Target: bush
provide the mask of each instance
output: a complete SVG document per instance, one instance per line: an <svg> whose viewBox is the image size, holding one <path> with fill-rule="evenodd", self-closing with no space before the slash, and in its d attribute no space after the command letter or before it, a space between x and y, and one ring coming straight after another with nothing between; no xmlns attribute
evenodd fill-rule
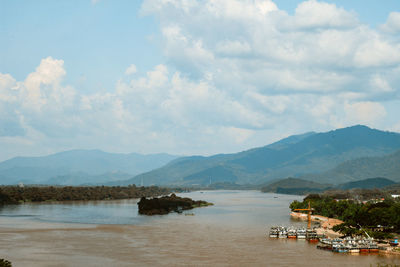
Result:
<svg viewBox="0 0 400 267"><path fill-rule="evenodd" d="M0 267L12 267L12 265L10 261L4 259L0 259Z"/></svg>

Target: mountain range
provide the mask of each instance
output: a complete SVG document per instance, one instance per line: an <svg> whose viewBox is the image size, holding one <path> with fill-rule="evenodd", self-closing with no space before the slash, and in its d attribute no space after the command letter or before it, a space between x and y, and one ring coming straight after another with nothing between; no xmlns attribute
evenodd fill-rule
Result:
<svg viewBox="0 0 400 267"><path fill-rule="evenodd" d="M400 150L386 156L368 157L363 157L347 161L342 163L330 170L321 173L305 175L300 177L304 179L322 182L322 183L331 181L335 181L335 183L341 183L374 177L384 177L400 183Z"/></svg>
<svg viewBox="0 0 400 267"><path fill-rule="evenodd" d="M373 129L360 125L358 125L322 133L316 133L312 132L301 135L291 136L269 145L233 154L220 154L208 157L196 156L178 158L160 168L136 176L123 182L127 184L132 183L138 184L143 180L145 185L155 184L166 185L205 185L218 182L228 182L240 184L260 184L288 177L300 177L309 180L332 184L338 184L349 180L336 180L335 176L325 175L321 178L318 174L327 172L348 161L362 158L386 156L400 149L400 134ZM371 176L365 174L353 179L379 177L386 176L382 174ZM390 177L399 182L399 177Z"/></svg>
<svg viewBox="0 0 400 267"><path fill-rule="evenodd" d="M43 157L18 157L0 163L0 184L15 184L19 182L34 184L45 184L78 185L83 184L126 185L130 184L143 185L190 186L207 186L212 184L229 185L245 185L249 186L267 184L289 177L299 178L322 184L329 184L334 186L343 183L370 178L381 177L387 178L400 183L400 134L373 129L360 125L320 133L310 132L304 134L291 136L265 146L251 149L237 153L208 156L190 156L182 157L166 154L144 155L134 153L128 154L121 154L109 153L98 150L75 150L63 152Z"/></svg>
<svg viewBox="0 0 400 267"><path fill-rule="evenodd" d="M16 184L20 182L31 184L50 184L69 185L92 184L106 183L111 181L128 179L137 174L160 167L172 160L177 158L177 156L166 154L143 155L135 153L125 154L110 153L99 150L72 150L41 157L17 157L4 161L0 163L0 184Z"/></svg>

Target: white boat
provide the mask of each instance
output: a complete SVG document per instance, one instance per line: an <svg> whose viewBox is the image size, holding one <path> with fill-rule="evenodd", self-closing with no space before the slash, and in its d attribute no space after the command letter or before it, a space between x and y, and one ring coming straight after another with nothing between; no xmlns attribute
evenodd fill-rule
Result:
<svg viewBox="0 0 400 267"><path fill-rule="evenodd" d="M297 232L297 239L305 239L306 237L306 230L304 229L298 229Z"/></svg>
<svg viewBox="0 0 400 267"><path fill-rule="evenodd" d="M287 238L287 233L286 229L281 230L283 229L279 230L278 235L279 238Z"/></svg>
<svg viewBox="0 0 400 267"><path fill-rule="evenodd" d="M276 227L271 227L269 234L269 237L272 238L278 238L278 228Z"/></svg>

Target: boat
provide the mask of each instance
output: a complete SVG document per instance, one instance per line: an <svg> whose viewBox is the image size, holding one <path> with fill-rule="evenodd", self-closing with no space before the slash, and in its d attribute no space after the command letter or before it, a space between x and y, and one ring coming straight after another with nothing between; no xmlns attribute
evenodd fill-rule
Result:
<svg viewBox="0 0 400 267"><path fill-rule="evenodd" d="M372 253L377 253L379 252L379 248L376 242L371 242L367 245L369 245L369 252Z"/></svg>
<svg viewBox="0 0 400 267"><path fill-rule="evenodd" d="M390 246L394 247L397 246L398 246L399 242L398 244L398 239L393 239L395 240L392 240L389 242Z"/></svg>
<svg viewBox="0 0 400 267"><path fill-rule="evenodd" d="M317 248L327 250L332 250L332 239L328 238L322 238L318 241L321 243L317 245Z"/></svg>
<svg viewBox="0 0 400 267"><path fill-rule="evenodd" d="M278 228L276 227L271 227L270 231L269 232L269 237L272 238L278 238Z"/></svg>
<svg viewBox="0 0 400 267"><path fill-rule="evenodd" d="M306 234L306 240L313 243L319 241L318 236L315 230L313 229L307 229Z"/></svg>
<svg viewBox="0 0 400 267"><path fill-rule="evenodd" d="M346 253L348 252L348 248L346 246L345 247L343 243L334 243L332 246L332 251L335 252L342 253Z"/></svg>
<svg viewBox="0 0 400 267"><path fill-rule="evenodd" d="M297 239L306 239L306 230L304 229L297 229L296 234Z"/></svg>
<svg viewBox="0 0 400 267"><path fill-rule="evenodd" d="M292 228L289 228L287 232L287 238L292 239L296 239L297 237L297 233L296 229Z"/></svg>
<svg viewBox="0 0 400 267"><path fill-rule="evenodd" d="M359 247L355 244L351 244L346 248L348 248L348 252L350 253L357 254L355 253L360 253L360 251Z"/></svg>
<svg viewBox="0 0 400 267"><path fill-rule="evenodd" d="M287 238L287 233L286 229L280 229L278 232L278 237L281 238Z"/></svg>
<svg viewBox="0 0 400 267"><path fill-rule="evenodd" d="M362 253L367 253L371 252L369 250L369 246L365 243L364 242L360 244L359 247L359 252Z"/></svg>

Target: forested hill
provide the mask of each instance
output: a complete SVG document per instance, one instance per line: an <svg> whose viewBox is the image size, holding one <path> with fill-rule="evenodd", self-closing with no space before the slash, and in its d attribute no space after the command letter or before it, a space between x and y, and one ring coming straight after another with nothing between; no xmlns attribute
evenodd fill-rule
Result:
<svg viewBox="0 0 400 267"><path fill-rule="evenodd" d="M339 191L355 189L382 189L386 190L390 187L396 186L400 185L391 180L384 178L378 177L376 178L371 178L350 182L345 183L337 185L327 184L323 184L311 181L295 178L288 178L276 181L272 183L266 185L261 188L261 192L281 193L285 194L304 195L312 193L320 193L324 192L328 190Z"/></svg>
<svg viewBox="0 0 400 267"><path fill-rule="evenodd" d="M327 171L346 161L362 157L381 156L393 153L400 148L400 134L372 129L365 126L359 125L322 133L310 133L286 138L270 145L233 154L223 154L207 157L184 157L171 162L163 167L137 176L123 183L135 183L139 185L142 181L146 185L156 184L161 185L169 184L174 185L204 185L217 182L232 182L240 184L259 184L286 177L298 177L305 174L314 174ZM337 183L328 179L323 183ZM384 175L376 175L380 177Z"/></svg>
<svg viewBox="0 0 400 267"><path fill-rule="evenodd" d="M343 183L374 177L383 177L392 180L396 182L400 182L400 150L394 153L385 156L375 157L364 157L347 161L328 171L317 174L306 175L302 178L309 180L324 182L333 181L337 183Z"/></svg>

